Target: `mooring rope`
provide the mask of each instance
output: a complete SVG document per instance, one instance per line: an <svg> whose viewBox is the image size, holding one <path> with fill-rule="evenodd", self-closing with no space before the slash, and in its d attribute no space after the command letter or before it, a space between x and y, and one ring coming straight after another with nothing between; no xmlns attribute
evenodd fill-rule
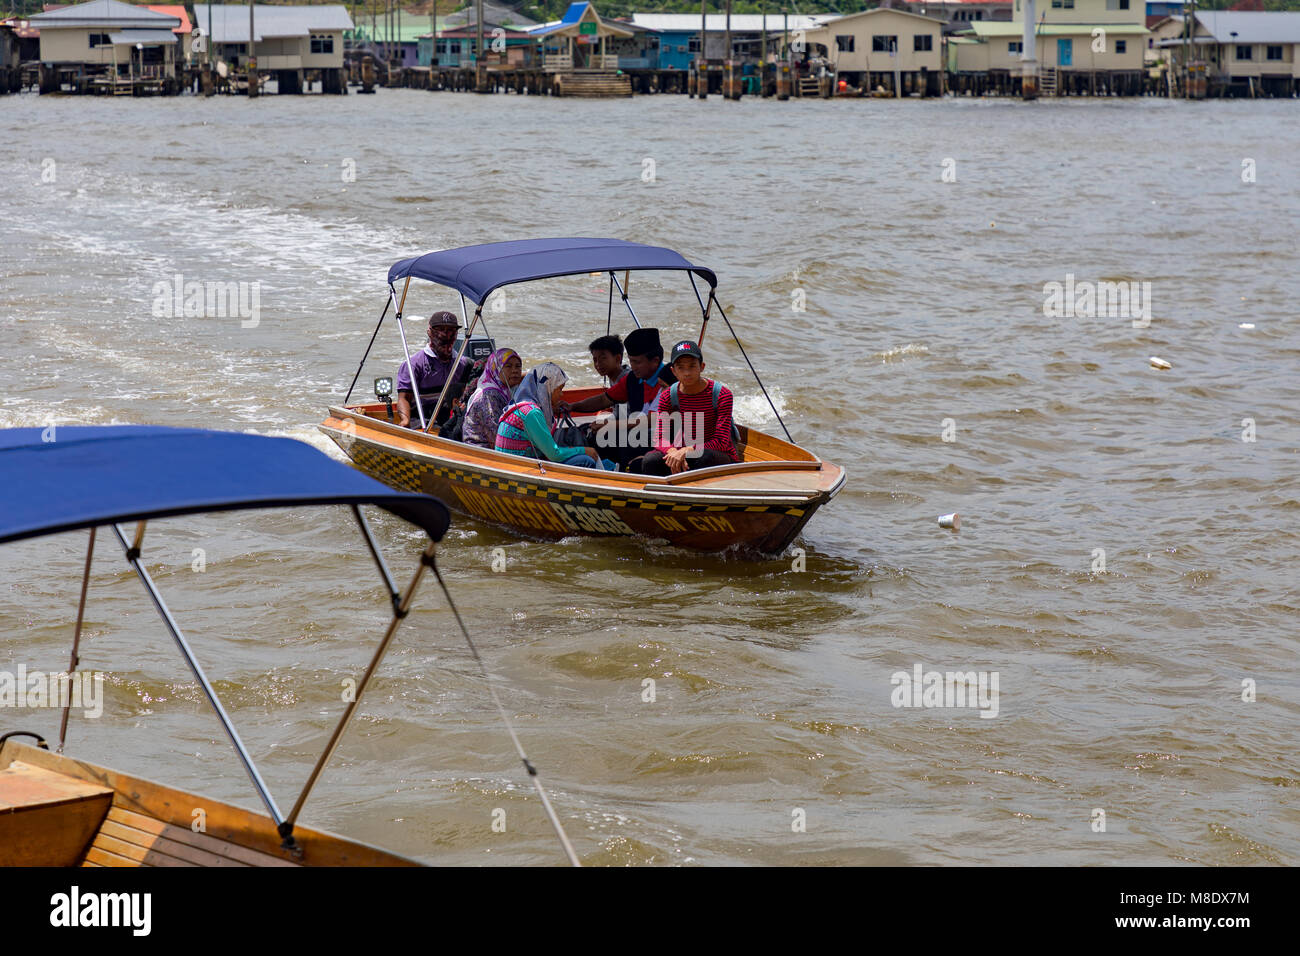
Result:
<svg viewBox="0 0 1300 956"><path fill-rule="evenodd" d="M490 675L456 607L448 589L435 562L430 560L429 564L448 602L450 608L461 630L473 657L479 666L493 700L513 742L516 750L538 793L547 815L561 843L569 862L578 868L581 864L552 806L535 767L528 758L497 694Z"/></svg>

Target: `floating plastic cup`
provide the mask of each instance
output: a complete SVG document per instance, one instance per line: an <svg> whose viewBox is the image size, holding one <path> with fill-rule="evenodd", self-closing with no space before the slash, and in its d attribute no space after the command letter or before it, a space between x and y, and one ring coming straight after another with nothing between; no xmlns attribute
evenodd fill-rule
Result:
<svg viewBox="0 0 1300 956"><path fill-rule="evenodd" d="M938 523L941 528L950 529L956 531L960 530L960 517L958 513L950 513L952 514L943 515L938 518Z"/></svg>
<svg viewBox="0 0 1300 956"><path fill-rule="evenodd" d="M1157 356L1151 356L1149 359L1149 364L1154 368L1162 370L1168 370L1172 368L1171 363Z"/></svg>

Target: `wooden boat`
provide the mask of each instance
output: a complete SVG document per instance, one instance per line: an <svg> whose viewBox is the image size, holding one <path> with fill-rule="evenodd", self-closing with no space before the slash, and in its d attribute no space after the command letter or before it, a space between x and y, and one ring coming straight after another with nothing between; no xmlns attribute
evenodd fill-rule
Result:
<svg viewBox="0 0 1300 956"><path fill-rule="evenodd" d="M0 866L221 866L258 865L337 866L409 866L417 863L385 850L297 823L300 812L355 712L427 570L439 578L433 550L449 525L447 508L430 496L396 492L296 440L190 429L113 425L109 427L61 427L49 438L36 428L0 430L0 543L80 529L90 532L69 672L59 676L74 679L96 530L108 526L149 596L236 751L267 813L263 814L61 755L74 694L63 693L58 753L50 752L40 734L16 731L0 735ZM196 657L145 568L141 553L148 519L227 510L331 504L350 506L391 601L393 618L289 814L280 810ZM429 539L409 584L399 591L360 506L376 506L423 529ZM577 861L516 738L516 746L573 863ZM37 746L19 742L18 737L35 737Z"/></svg>
<svg viewBox="0 0 1300 956"><path fill-rule="evenodd" d="M396 488L434 495L456 510L529 537L556 539L572 535L610 537L638 535L705 552L733 548L771 554L784 552L816 512L843 488L845 471L785 439L739 424L738 463L661 477L581 468L507 454L439 437L430 426L438 411L417 429L396 425L388 401L350 403L365 357L341 406L332 406L320 427L361 470ZM715 296L716 276L711 270L692 264L674 251L617 240L578 238L502 242L437 252L397 262L389 271L389 298L370 345L392 309L408 361L410 353L400 319L412 277L457 289L466 326L457 360L466 353L482 315L483 303L494 290L510 284L566 275L609 273L611 314L615 288L637 326L641 327L625 292L630 271L677 270L689 276L702 312L701 343L715 307L735 339L735 332ZM566 388L563 398L572 403L601 391ZM707 302L700 294L697 277L708 284ZM472 322L466 312L466 299L476 304ZM574 416L578 425L601 417Z"/></svg>

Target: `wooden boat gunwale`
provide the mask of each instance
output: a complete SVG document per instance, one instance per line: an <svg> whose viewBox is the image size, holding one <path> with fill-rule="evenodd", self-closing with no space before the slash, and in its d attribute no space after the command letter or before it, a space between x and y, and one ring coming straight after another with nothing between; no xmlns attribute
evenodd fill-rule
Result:
<svg viewBox="0 0 1300 956"><path fill-rule="evenodd" d="M357 407L329 406L331 416L354 421L407 441L415 447L409 450L448 464L471 464L503 477L525 477L576 491L623 486L619 492L624 494L675 495L682 487L723 476L760 473L764 471L821 471L828 463L818 460L804 461L742 462L663 477L619 472L598 472L593 469L542 461L470 445L428 433L419 432L369 416ZM772 501L808 501L810 496L701 486L685 489L701 496L735 498L738 502L753 503ZM342 445L359 439L359 432L334 428L322 423L318 428ZM845 476L841 473L835 485L825 493L828 501L842 487Z"/></svg>
<svg viewBox="0 0 1300 956"><path fill-rule="evenodd" d="M22 865L162 865L419 866L416 861L371 844L315 828L295 826L296 850L287 849L271 820L263 814L229 803L10 739L0 745L0 780L19 769L30 774L30 768L105 788L111 795L75 862L27 856ZM26 843L46 838L41 829L55 825L58 819L39 813L45 806L35 802L9 808L11 827L21 824L30 830L24 836ZM0 781L0 827L4 825L5 803ZM123 829L136 831L135 840L125 835ZM209 856L228 860L202 861Z"/></svg>

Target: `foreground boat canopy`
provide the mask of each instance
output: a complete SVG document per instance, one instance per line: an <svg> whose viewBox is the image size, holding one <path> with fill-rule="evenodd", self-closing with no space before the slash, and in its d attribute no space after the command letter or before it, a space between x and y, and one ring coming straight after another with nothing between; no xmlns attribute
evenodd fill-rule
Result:
<svg viewBox="0 0 1300 956"><path fill-rule="evenodd" d="M455 289L479 306L494 289L511 284L546 278L590 273L658 270L691 272L703 279L714 289L718 283L713 270L693 264L673 250L614 239L588 238L554 238L509 241L471 246L431 253L399 261L390 268L388 278L390 285L412 276Z"/></svg>
<svg viewBox="0 0 1300 956"><path fill-rule="evenodd" d="M65 531L152 518L231 510L331 504L375 505L424 529L435 542L441 539L449 524L449 512L439 501L428 496L397 491L333 459L308 444L294 439L196 429L128 425L120 426L65 426L0 430L0 487L4 505L0 512L0 543Z"/></svg>

